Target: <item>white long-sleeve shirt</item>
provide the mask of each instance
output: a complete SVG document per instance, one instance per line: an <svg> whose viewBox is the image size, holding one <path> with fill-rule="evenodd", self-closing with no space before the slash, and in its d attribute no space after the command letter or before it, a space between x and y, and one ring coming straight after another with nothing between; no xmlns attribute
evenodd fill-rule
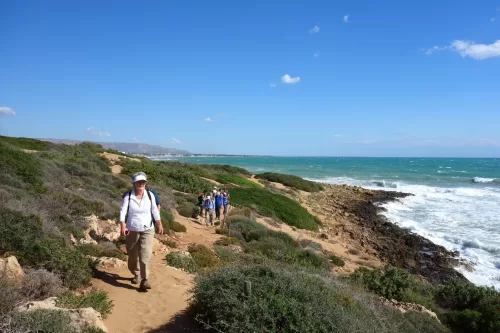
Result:
<svg viewBox="0 0 500 333"><path fill-rule="evenodd" d="M160 214L158 210L154 195L150 192L151 200L149 199L148 195L145 191L141 200L138 199L135 194L135 190L132 190L130 197L130 208L129 205L129 195L124 195L120 212L120 221L125 221L126 217L126 228L131 231L142 232L155 227L151 217L153 215L155 221L160 220ZM128 209L128 215L126 214Z"/></svg>

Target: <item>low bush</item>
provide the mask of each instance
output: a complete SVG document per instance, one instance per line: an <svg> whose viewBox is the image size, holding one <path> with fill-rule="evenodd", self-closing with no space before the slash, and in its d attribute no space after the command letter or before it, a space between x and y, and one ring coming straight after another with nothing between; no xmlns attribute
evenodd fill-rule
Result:
<svg viewBox="0 0 500 333"><path fill-rule="evenodd" d="M2 326L0 326L0 331L7 333L36 332L46 332L69 333L76 333L75 327L72 324L69 313L61 310L38 309L34 310L13 313L11 317L6 318Z"/></svg>
<svg viewBox="0 0 500 333"><path fill-rule="evenodd" d="M312 215L303 207L295 201L279 194L272 193L264 189L248 188L233 188L231 191L231 199L233 203L244 206L255 206L260 214L272 217L273 215L289 225L308 230L317 230L319 225L321 225L319 219Z"/></svg>
<svg viewBox="0 0 500 333"><path fill-rule="evenodd" d="M48 150L50 148L54 146L54 144L50 142L46 141L39 140L31 138L18 137L14 137L0 136L0 142L3 142L21 149L40 151Z"/></svg>
<svg viewBox="0 0 500 333"><path fill-rule="evenodd" d="M113 246L105 245L100 243L98 244L84 244L77 246L77 249L83 253L83 254L95 257L110 257L117 258L121 260L126 260L127 256L112 243L110 244Z"/></svg>
<svg viewBox="0 0 500 333"><path fill-rule="evenodd" d="M171 248L176 248L177 246L176 242L169 239L165 240L161 240L162 243L167 246Z"/></svg>
<svg viewBox="0 0 500 333"><path fill-rule="evenodd" d="M297 176L268 172L264 173L255 175L259 179L264 179L268 181L273 182L280 183L284 185L308 192L318 192L324 189L322 185L316 182L309 181L304 179Z"/></svg>
<svg viewBox="0 0 500 333"><path fill-rule="evenodd" d="M7 175L14 175L20 179L25 185L29 192L34 193L41 193L45 191L45 188L43 182L43 171L42 166L38 158L34 157L32 154L26 153L18 149L8 147L8 146L0 142L0 173L2 178L7 177Z"/></svg>
<svg viewBox="0 0 500 333"><path fill-rule="evenodd" d="M197 217L198 214L199 212L199 209L194 206L196 205L193 204L187 203L179 207L178 208L178 213L182 216L190 218L192 217L195 212Z"/></svg>
<svg viewBox="0 0 500 333"><path fill-rule="evenodd" d="M182 224L178 222L175 221L173 215L170 211L166 210L162 210L160 211L161 215L161 218L163 227L166 234L170 234L170 231L177 232L186 232L186 227Z"/></svg>
<svg viewBox="0 0 500 333"><path fill-rule="evenodd" d="M409 274L405 271L395 267L387 266L382 269L373 269L373 270L362 267L358 268L351 274L350 279L364 286L369 290L388 299L395 299L399 301L403 301L403 296L406 290L410 287L411 283Z"/></svg>
<svg viewBox="0 0 500 333"><path fill-rule="evenodd" d="M27 299L32 300L40 300L45 299L49 297L57 296L63 292L64 290L61 279L56 275L44 269L32 270L34 269L27 269L25 272L25 276L21 279L20 291Z"/></svg>
<svg viewBox="0 0 500 333"><path fill-rule="evenodd" d="M253 220L240 217L237 219L231 219L228 224L229 226L229 232L231 236L240 237L249 233L253 231L262 230L267 230L267 228Z"/></svg>
<svg viewBox="0 0 500 333"><path fill-rule="evenodd" d="M166 259L169 265L173 267L181 269L187 272L192 273L196 271L196 264L192 256L188 253L178 251L176 252L171 252L166 255Z"/></svg>
<svg viewBox="0 0 500 333"><path fill-rule="evenodd" d="M343 259L335 255L330 255L329 258L333 265L340 267L346 266L345 265L345 263Z"/></svg>
<svg viewBox="0 0 500 333"><path fill-rule="evenodd" d="M223 237L221 238L215 242L216 245L220 245L225 246L236 244L240 244L242 242L238 239L233 237Z"/></svg>
<svg viewBox="0 0 500 333"><path fill-rule="evenodd" d="M316 251L320 251L322 250L322 246L320 243L313 241L309 239L301 239L299 242L302 247L305 248L309 248Z"/></svg>
<svg viewBox="0 0 500 333"><path fill-rule="evenodd" d="M471 308L476 308L481 301L485 299L499 294L494 288L490 287L477 286L463 279L453 279L441 286L436 293L436 299L439 305L444 308L456 310L463 310Z"/></svg>
<svg viewBox="0 0 500 333"><path fill-rule="evenodd" d="M217 270L198 276L193 291L193 307L196 314L196 319L217 331L239 333L284 332L367 332L388 333L447 332L449 331L427 315L418 313L402 314L395 310L382 306L379 301L359 292L355 291L339 281L332 278L312 274L296 269L292 270L266 265L229 265Z"/></svg>
<svg viewBox="0 0 500 333"><path fill-rule="evenodd" d="M85 295L77 295L70 291L65 292L60 295L59 296L56 301L56 305L63 308L67 308L71 309L91 307L97 311L105 318L112 312L113 306L113 302L109 298L107 293L103 291L92 290Z"/></svg>
<svg viewBox="0 0 500 333"><path fill-rule="evenodd" d="M242 186L246 187L257 188L262 188L262 186L261 185L246 178L228 174L217 174L212 177L216 180L216 181L222 184L233 184Z"/></svg>
<svg viewBox="0 0 500 333"><path fill-rule="evenodd" d="M220 265L220 261L215 254L215 253L205 246L201 244L197 244L195 245L191 245L188 247L188 251L191 255L194 261L196 266L196 270L207 269L212 269L217 267Z"/></svg>
<svg viewBox="0 0 500 333"><path fill-rule="evenodd" d="M60 276L64 284L71 288L75 288L86 285L90 282L91 274L88 261L81 252L66 243L62 237L50 234L43 229L41 220L37 215L25 216L18 212L11 211L2 206L0 206L0 244L0 251L8 251L15 255L22 266L30 266L36 268L44 268Z"/></svg>
<svg viewBox="0 0 500 333"><path fill-rule="evenodd" d="M169 224L169 226L170 230L176 232L185 232L187 231L186 226L178 222L175 221Z"/></svg>

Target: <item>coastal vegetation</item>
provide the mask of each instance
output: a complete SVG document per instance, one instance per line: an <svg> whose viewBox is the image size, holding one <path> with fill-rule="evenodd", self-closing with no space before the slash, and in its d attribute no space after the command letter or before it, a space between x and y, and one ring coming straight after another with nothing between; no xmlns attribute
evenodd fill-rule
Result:
<svg viewBox="0 0 500 333"><path fill-rule="evenodd" d="M294 188L300 190L308 192L318 192L324 189L322 185L316 182L309 181L294 175L281 174L277 173L269 172L258 174L255 177L259 179L263 179L272 182L280 183L286 186Z"/></svg>
<svg viewBox="0 0 500 333"><path fill-rule="evenodd" d="M319 243L309 239L296 239L288 234L270 229L255 220L256 215L303 229L317 232L323 224L296 201L284 195L274 193L248 179L249 171L231 166L193 165L174 162L156 162L145 159L134 160L121 156L122 174L112 174L109 160L101 156L106 150L97 144L57 145L37 140L0 137L0 256L15 255L27 272L18 284L0 275L0 329L9 332L27 331L74 332L67 313L55 310L15 311L15 304L57 296L60 307L75 308L89 305L106 317L112 310L112 302L104 291L92 291L84 296L75 294L74 290L87 286L96 268L89 256L106 256L124 258L119 249L121 239L114 243L101 240L95 244L73 245L72 239L82 239L89 225L88 216L93 215L100 219L116 219L123 193L130 189L129 176L137 171L145 171L149 177L149 185L158 191L162 202L162 222L167 233L186 232L186 227L175 220L173 211L191 217L195 211L196 195L203 190L210 190L214 185L206 179L219 180L228 186L234 208L229 219L228 227L220 230L223 236L212 247L192 243L186 252L174 251L165 256L168 264L196 274L191 307L197 320L207 328L228 332L466 332L491 333L500 331L500 295L495 289L475 286L463 279L444 281L441 285L428 283L423 277L411 274L402 268L389 266L375 269L360 268L348 277L338 277L330 272L346 264L339 253L328 253ZM435 312L441 323L427 314L411 311L403 313L382 303L379 297L420 304ZM261 178L310 192L321 191L304 180L300 181L284 175ZM85 327L83 333L100 332L97 328ZM171 249L179 245L173 241L165 241Z"/></svg>

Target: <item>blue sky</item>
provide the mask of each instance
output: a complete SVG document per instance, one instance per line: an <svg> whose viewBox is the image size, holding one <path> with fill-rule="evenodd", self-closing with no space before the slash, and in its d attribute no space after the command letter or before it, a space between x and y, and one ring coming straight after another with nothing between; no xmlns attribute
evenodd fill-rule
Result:
<svg viewBox="0 0 500 333"><path fill-rule="evenodd" d="M470 156L500 157L500 1L326 1L173 1L135 1L0 1L0 131L2 135L85 140L150 143L183 149L198 153L352 156Z"/></svg>

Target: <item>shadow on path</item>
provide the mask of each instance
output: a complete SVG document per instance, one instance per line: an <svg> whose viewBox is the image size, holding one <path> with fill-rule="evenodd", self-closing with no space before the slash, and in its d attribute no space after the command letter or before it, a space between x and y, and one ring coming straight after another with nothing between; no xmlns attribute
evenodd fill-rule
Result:
<svg viewBox="0 0 500 333"><path fill-rule="evenodd" d="M186 332L199 333L205 333L210 332L202 328L199 323L195 322L193 311L189 308L176 314L168 323L157 328L149 331L148 333L182 333Z"/></svg>
<svg viewBox="0 0 500 333"><path fill-rule="evenodd" d="M106 283L115 287L125 288L126 289L137 290L138 288L130 284L131 278L125 278L120 276L116 274L106 272L97 270L93 270L94 276L94 278L98 279ZM127 281L127 283L119 282L121 281Z"/></svg>

